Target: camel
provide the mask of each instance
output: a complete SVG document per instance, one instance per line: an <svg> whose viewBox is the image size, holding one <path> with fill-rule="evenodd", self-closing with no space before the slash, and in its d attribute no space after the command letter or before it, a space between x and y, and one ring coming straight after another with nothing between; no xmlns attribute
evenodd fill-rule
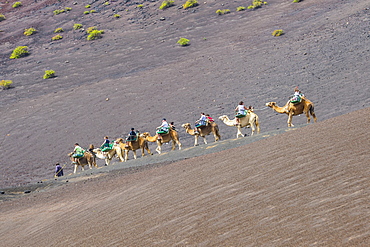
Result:
<svg viewBox="0 0 370 247"><path fill-rule="evenodd" d="M77 163L74 164L74 175L77 171L77 167L80 166L81 166L82 171L84 171L84 167L85 165L89 165L89 168L92 169L92 166L98 167L96 163L96 160L94 155L89 152L85 152L83 157L79 158L77 162ZM73 161L72 155L74 153L72 152L67 155L71 158L72 163Z"/></svg>
<svg viewBox="0 0 370 247"><path fill-rule="evenodd" d="M182 145L179 140L179 137L177 131L170 129L169 133L167 134L161 134L162 139L158 140L158 134L154 135L156 136L151 136L149 132L146 132L140 135L146 140L150 142L156 142L157 144L156 152L157 151L160 155L161 153L161 147L163 143L170 143L168 142L172 141L172 149L170 150L174 150L176 147L176 143L178 146L179 150L181 150Z"/></svg>
<svg viewBox="0 0 370 247"><path fill-rule="evenodd" d="M91 151L95 154L96 157L100 159L104 159L105 161L105 165L110 165L110 163L113 158L116 154L117 153L115 148L112 149L108 151L103 154L103 153L100 148L96 148Z"/></svg>
<svg viewBox="0 0 370 247"><path fill-rule="evenodd" d="M142 152L142 156L146 156L145 155L144 149L146 149L148 153L148 154L152 154L148 146L148 144L145 138L138 136L137 140L135 141L129 141L128 143L128 147L126 147L126 140L125 142L123 138L120 138L115 141L115 145L114 147L120 160L123 161L127 161L128 159L128 153L131 149L132 150L134 155L134 159L137 159L136 150L140 148ZM124 152L124 157L122 157L122 152Z"/></svg>
<svg viewBox="0 0 370 247"><path fill-rule="evenodd" d="M310 123L310 113L315 121L313 122L317 122L317 120L316 116L314 112L314 105L311 101L304 97L303 96L301 102L293 104L288 101L284 107L280 107L276 105L276 102L270 102L266 103L266 105L274 110L279 113L284 113L288 115L288 122L287 120L288 127L295 127L292 123L292 117L296 115L301 115L299 114L305 113L305 114L307 118L307 123Z"/></svg>
<svg viewBox="0 0 370 247"><path fill-rule="evenodd" d="M244 135L241 130L244 127L249 127L253 130L252 131L251 135L254 135L255 130L257 130L257 134L261 133L260 132L259 120L258 116L254 112L250 111L249 110L245 117L240 118L239 117L240 123L239 125L236 125L236 118L232 120L231 121L227 115L220 116L219 119L223 121L227 126L237 127L237 133L236 138L238 138L240 136L245 137L243 136L247 136L247 134Z"/></svg>
<svg viewBox="0 0 370 247"><path fill-rule="evenodd" d="M217 124L215 123L210 123L206 126L204 126L198 127L198 130L199 134L195 134L195 132L193 128L191 128L191 124L190 123L186 123L181 126L184 128L185 128L186 132L191 135L195 137L195 139L194 146L198 146L198 138L199 136L203 137L203 140L206 145L207 143L206 136L210 134L210 133L214 133L213 134L216 142L217 141L222 138L221 137L219 133L219 129Z"/></svg>

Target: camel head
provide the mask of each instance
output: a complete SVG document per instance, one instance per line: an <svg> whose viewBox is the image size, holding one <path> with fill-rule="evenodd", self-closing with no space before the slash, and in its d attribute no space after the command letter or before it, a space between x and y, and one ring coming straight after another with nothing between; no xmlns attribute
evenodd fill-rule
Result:
<svg viewBox="0 0 370 247"><path fill-rule="evenodd" d="M140 136L140 137L145 138L149 137L150 135L150 133L148 132L143 132L145 133L141 133Z"/></svg>
<svg viewBox="0 0 370 247"><path fill-rule="evenodd" d="M186 124L182 124L181 126L186 129L190 129L191 127L190 123L184 123Z"/></svg>
<svg viewBox="0 0 370 247"><path fill-rule="evenodd" d="M276 105L276 102L269 102L267 103L266 104L267 107L272 107Z"/></svg>
<svg viewBox="0 0 370 247"><path fill-rule="evenodd" d="M115 140L115 143L124 143L124 142L123 138L117 138L119 139Z"/></svg>
<svg viewBox="0 0 370 247"><path fill-rule="evenodd" d="M71 157L73 153L73 152L67 154L69 155L67 156Z"/></svg>
<svg viewBox="0 0 370 247"><path fill-rule="evenodd" d="M225 121L229 120L229 119L227 115L223 115L219 117L220 120L224 121L227 120Z"/></svg>

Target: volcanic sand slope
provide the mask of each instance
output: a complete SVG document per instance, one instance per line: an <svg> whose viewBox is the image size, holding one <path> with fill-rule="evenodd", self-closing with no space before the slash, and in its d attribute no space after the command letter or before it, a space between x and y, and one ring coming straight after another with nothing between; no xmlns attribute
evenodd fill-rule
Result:
<svg viewBox="0 0 370 247"><path fill-rule="evenodd" d="M3 246L367 246L370 241L369 174L369 124L370 108L367 108L252 143L248 145L174 163L156 168L143 170L134 174L114 173L78 182L72 182L44 191L31 193L15 200L0 203L0 234ZM348 128L348 120L357 128Z"/></svg>
<svg viewBox="0 0 370 247"><path fill-rule="evenodd" d="M14 9L2 2L1 8L7 19L1 22L0 51L1 60L0 69L2 78L13 80L14 88L0 92L2 125L1 130L0 187L20 185L51 177L55 163L68 163L67 153L71 151L74 143L79 142L84 148L90 144L99 145L106 134L113 139L126 135L131 127L153 133L161 118L165 117L179 127L182 123L195 121L201 112L205 112L216 118L225 114L232 115L234 107L240 100L255 107L261 122L261 132L286 127L287 115L277 115L270 109L264 109L264 103L275 100L280 106L284 104L297 84L314 104L319 121L369 106L368 66L370 41L368 28L369 12L369 2L364 0L346 1L304 1L298 4L273 0L256 11L234 11L236 7L250 4L243 1L228 2L212 1L184 11L179 3L163 12L158 9L160 2L144 2L144 8L137 8L137 3L116 1L105 7L99 1L90 5L99 12L83 16L87 2L40 2L24 1L22 7ZM87 41L85 32L71 30L74 23L81 23L85 27L94 26L105 31L103 38L95 41ZM9 59L11 51L18 45L29 45L30 55L20 59ZM235 129L220 124L222 139L234 138ZM50 41L55 29L61 27L65 30L62 41ZM191 146L194 140L180 129L180 139L185 147ZM57 78L43 80L42 75L46 69L56 70ZM181 47L175 43L181 36L190 39L191 46ZM23 30L33 26L40 32L28 37L23 35ZM53 9L72 7L72 11L53 16ZM276 29L284 29L285 35L276 38L270 34ZM305 122L304 116L292 118L296 127ZM227 8L233 11L229 14L220 16L214 11ZM123 18L115 19L113 13L120 13ZM67 173L73 168L68 166Z"/></svg>

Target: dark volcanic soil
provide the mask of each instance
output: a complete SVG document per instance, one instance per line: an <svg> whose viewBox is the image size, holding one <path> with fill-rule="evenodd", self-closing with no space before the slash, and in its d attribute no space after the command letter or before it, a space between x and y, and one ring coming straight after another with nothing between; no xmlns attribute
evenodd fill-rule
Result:
<svg viewBox="0 0 370 247"><path fill-rule="evenodd" d="M10 3L0 2L0 13L6 15L6 20L0 22L0 79L13 80L13 89L0 91L1 126L0 131L0 188L23 186L21 192L29 187L32 192L21 198L0 203L0 238L6 246L294 246L367 246L370 241L368 197L369 165L369 92L370 2L365 0L306 0L299 2L272 0L257 10L235 11L238 6L247 6L251 3L237 0L232 2L216 1L199 2L199 6L186 10L181 9L182 0L164 11L159 10L160 1L111 1L109 6L97 1L22 1L23 7L13 9ZM165 154L143 158L127 163L137 167L145 163L148 167L139 169L98 172L88 177L88 172L66 177L60 182L40 184L39 193L34 191L36 183L52 177L55 163L67 164L65 173L73 172L67 156L76 141L84 147L101 144L106 134L113 139L126 135L131 127L153 133L163 117L175 122L184 148L191 148L194 140L179 126L187 122L194 123L200 112L210 113L219 125L223 141L217 147L226 151L211 153L201 151L213 148L212 143L188 150L198 157L171 163L182 158L181 151L169 152L170 146L164 146ZM217 119L220 115L233 115L233 110L240 100L255 107L261 123L261 140L236 148L235 129L227 126ZM277 114L271 109L265 108L265 102L273 101L283 106L297 85L314 104L319 123L306 126L304 115L294 117L293 122L298 128L282 135L271 136L286 129L287 116ZM104 31L102 40L86 41L86 32L72 29L74 23L82 23L85 29L92 26ZM29 47L30 55L20 59L8 59L13 49L24 45ZM55 28L64 28L63 40L51 41ZM44 70L56 70L57 78L42 80ZM29 37L23 35L24 28L35 27L39 32ZM181 37L189 39L190 45L182 48L176 42ZM270 34L277 29L283 29L286 34L275 38ZM52 11L71 6L71 11L57 15ZM218 16L216 9L230 9L232 13ZM84 16L83 11L92 9L98 11ZM121 18L114 18L113 14L120 14Z"/></svg>

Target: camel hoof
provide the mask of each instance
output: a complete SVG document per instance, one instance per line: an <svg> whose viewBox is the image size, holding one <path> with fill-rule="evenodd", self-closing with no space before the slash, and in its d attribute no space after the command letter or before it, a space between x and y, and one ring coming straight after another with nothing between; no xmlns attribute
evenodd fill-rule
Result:
<svg viewBox="0 0 370 247"><path fill-rule="evenodd" d="M244 137L247 137L248 135L249 134L244 134Z"/></svg>

